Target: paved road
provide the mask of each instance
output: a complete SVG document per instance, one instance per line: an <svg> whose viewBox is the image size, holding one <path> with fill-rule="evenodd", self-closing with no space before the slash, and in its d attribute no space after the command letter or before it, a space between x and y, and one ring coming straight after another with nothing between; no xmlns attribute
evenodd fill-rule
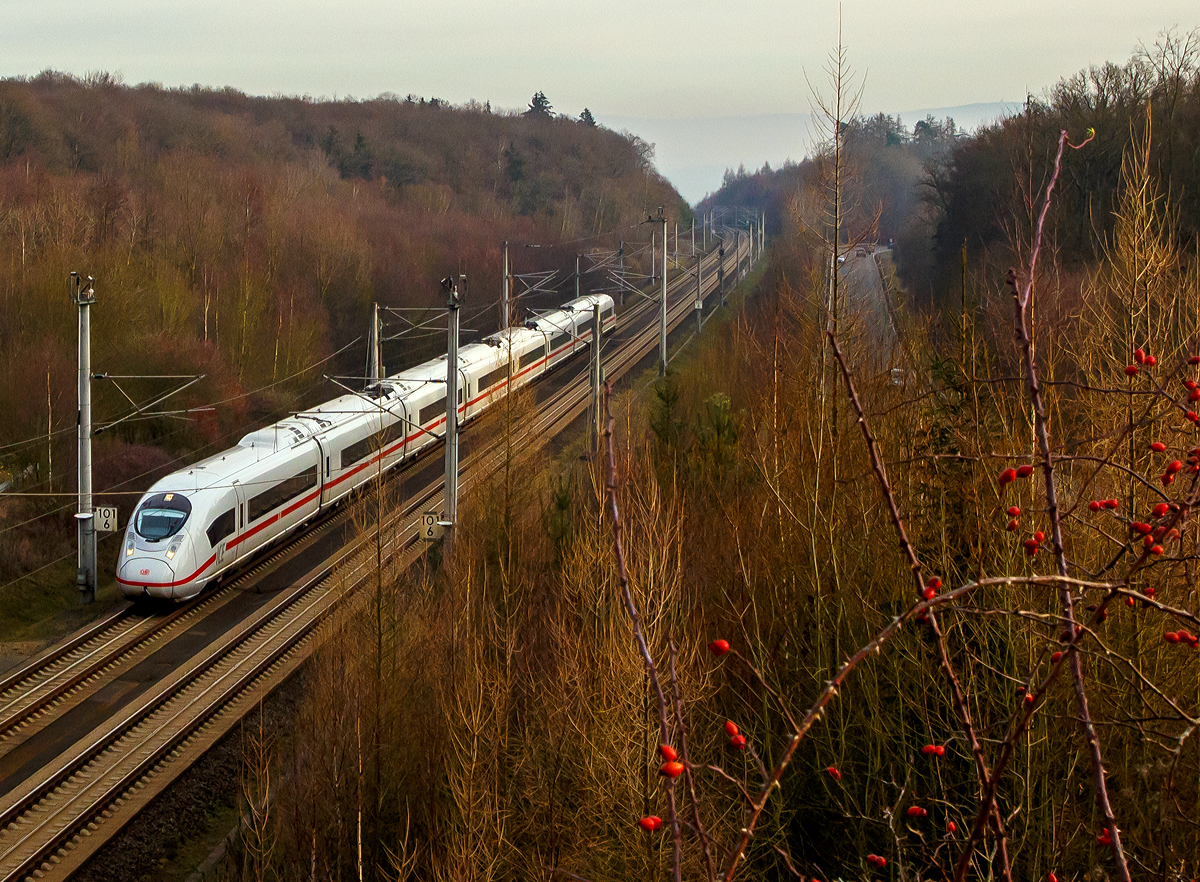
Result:
<svg viewBox="0 0 1200 882"><path fill-rule="evenodd" d="M899 342L892 320L886 295L875 258L869 254L861 257L852 249L845 254L845 262L839 266L839 291L841 299L840 335L845 343L858 350L860 362L864 354L870 356L871 367L876 370L886 369L891 363ZM877 254L888 249L876 249Z"/></svg>

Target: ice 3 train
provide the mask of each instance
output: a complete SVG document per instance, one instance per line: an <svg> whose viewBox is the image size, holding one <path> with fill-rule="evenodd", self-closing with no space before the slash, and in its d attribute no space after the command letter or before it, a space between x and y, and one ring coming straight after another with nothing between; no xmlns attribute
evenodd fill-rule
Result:
<svg viewBox="0 0 1200 882"><path fill-rule="evenodd" d="M140 500L127 526L117 565L117 579L124 596L185 599L198 595L206 585L338 502L363 483L419 453L445 434L446 355L385 378L358 394L347 394L245 435L237 445L158 480ZM519 327L510 328L459 349L458 410L460 423L474 418L509 389L532 381L589 346L594 336L594 308L599 304L603 334L616 326L613 299L606 295L591 295L574 300Z"/></svg>

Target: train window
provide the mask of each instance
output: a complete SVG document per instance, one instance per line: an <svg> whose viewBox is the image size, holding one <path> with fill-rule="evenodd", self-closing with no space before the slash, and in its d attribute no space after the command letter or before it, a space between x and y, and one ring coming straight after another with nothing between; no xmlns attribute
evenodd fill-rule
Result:
<svg viewBox="0 0 1200 882"><path fill-rule="evenodd" d="M519 360L519 368L523 369L544 357L544 351L542 346L532 351L521 356Z"/></svg>
<svg viewBox="0 0 1200 882"><path fill-rule="evenodd" d="M480 378L479 385L479 389L488 389L506 379L508 374L508 365L501 365L501 366L487 373Z"/></svg>
<svg viewBox="0 0 1200 882"><path fill-rule="evenodd" d="M591 329L593 324L593 318L589 318L580 323L577 329L577 335L580 337L586 337L588 333Z"/></svg>
<svg viewBox="0 0 1200 882"><path fill-rule="evenodd" d="M223 539L235 532L235 510L231 508L216 518L206 531L210 546L216 548Z"/></svg>
<svg viewBox="0 0 1200 882"><path fill-rule="evenodd" d="M183 526L191 512L191 504L182 494L173 492L155 494L145 501L134 517L134 527L138 535L147 540L156 541L170 537L177 533Z"/></svg>
<svg viewBox="0 0 1200 882"><path fill-rule="evenodd" d="M444 400L433 402L421 408L418 417L418 422L423 425L435 419L440 415L444 415L446 411L446 406Z"/></svg>
<svg viewBox="0 0 1200 882"><path fill-rule="evenodd" d="M558 349L562 346L570 342L571 338L571 334L568 332L564 332L555 336L551 339L550 348L552 352Z"/></svg>
<svg viewBox="0 0 1200 882"><path fill-rule="evenodd" d="M395 423L388 427L342 449L340 457L341 468L345 468L352 464L379 452L401 437L403 433L400 423Z"/></svg>
<svg viewBox="0 0 1200 882"><path fill-rule="evenodd" d="M251 498L249 502L249 518L251 522L257 520L269 512L283 505L317 485L317 467L314 465L292 477L284 480Z"/></svg>

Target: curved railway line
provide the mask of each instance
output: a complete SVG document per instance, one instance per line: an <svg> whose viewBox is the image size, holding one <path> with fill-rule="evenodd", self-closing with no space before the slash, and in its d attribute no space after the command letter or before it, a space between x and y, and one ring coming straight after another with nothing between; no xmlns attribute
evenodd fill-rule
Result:
<svg viewBox="0 0 1200 882"><path fill-rule="evenodd" d="M0 880L64 879L232 727L257 702L294 672L317 647L334 610L352 616L370 595L360 590L379 562L406 566L417 558L419 511L440 505L442 476L428 455L398 469L401 480L418 479L419 486L398 509L379 517L382 550L376 547L373 534L353 536L354 516L362 502L341 506L241 573L190 602L151 615L131 604L84 629L0 681ZM555 436L590 407L590 377L579 364L555 384L540 387L536 416L517 429L517 444ZM616 335L606 343L605 370L610 379L620 378L654 350L658 343L657 302L649 299L623 311ZM694 311L695 276L684 272L668 286L668 327L674 329ZM503 461L503 444L468 452L460 466L462 488L495 470ZM705 257L704 299L716 290L715 253ZM725 264L736 269L743 255L730 251Z"/></svg>

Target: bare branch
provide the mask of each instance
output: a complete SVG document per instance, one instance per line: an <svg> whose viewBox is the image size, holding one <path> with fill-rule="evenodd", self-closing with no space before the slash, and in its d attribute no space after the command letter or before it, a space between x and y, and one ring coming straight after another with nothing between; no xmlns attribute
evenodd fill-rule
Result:
<svg viewBox="0 0 1200 882"><path fill-rule="evenodd" d="M621 535L621 522L616 496L617 483L613 437L614 418L611 412L612 383L605 383L605 402L606 422L604 431L607 456L607 469L606 482L608 507L612 526L614 549L623 601L633 627L634 637L645 666L658 703L660 726L660 744L670 744L670 731L666 699L660 683L656 666L645 638L641 619L630 589ZM673 878L677 882L681 881L681 836L674 791L674 778L667 778L666 785L669 819L673 837Z"/></svg>

